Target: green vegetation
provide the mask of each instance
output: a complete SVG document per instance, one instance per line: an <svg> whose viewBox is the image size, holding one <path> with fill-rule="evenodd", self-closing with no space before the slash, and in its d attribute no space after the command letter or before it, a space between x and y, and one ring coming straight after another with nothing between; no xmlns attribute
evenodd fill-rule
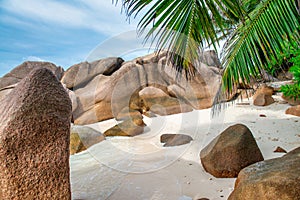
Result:
<svg viewBox="0 0 300 200"><path fill-rule="evenodd" d="M264 71L272 71L276 72L275 63L279 66L287 47L294 43L298 49L300 45L299 26L299 11L296 5L300 1L290 0L122 0L123 7L127 15L134 17L142 11L143 15L138 25L138 29L140 33L147 31L146 40L151 40L156 43L157 50L168 49L169 60L174 64L176 70L180 73L184 70L189 75L193 74L195 60L198 59L198 52L210 43L217 51L217 46L220 40L227 39L221 58L223 70L222 86L223 90L227 94L231 94L235 92L239 83L248 84L251 77L257 79L261 78Z"/></svg>
<svg viewBox="0 0 300 200"><path fill-rule="evenodd" d="M269 63L268 61L268 65L266 69L267 72L274 77L277 77L279 73L288 71L288 69L294 64L292 63L296 61L295 59L299 59L299 57L294 59L292 61L291 59L299 55L299 43L298 45L295 41L294 43L295 39L290 42L284 42L285 49L284 52L277 52L276 54L278 58L277 61L271 54L271 58Z"/></svg>
<svg viewBox="0 0 300 200"><path fill-rule="evenodd" d="M300 49L299 49L295 51L294 52L294 57L289 60L294 65L288 70L293 74L294 78L294 84L282 86L281 89L281 91L285 97L291 98L295 100L300 99Z"/></svg>

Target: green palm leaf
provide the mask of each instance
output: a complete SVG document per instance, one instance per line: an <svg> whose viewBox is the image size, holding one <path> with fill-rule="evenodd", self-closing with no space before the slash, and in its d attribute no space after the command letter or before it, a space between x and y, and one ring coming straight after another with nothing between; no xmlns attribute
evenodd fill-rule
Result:
<svg viewBox="0 0 300 200"><path fill-rule="evenodd" d="M144 9L148 10L139 23L138 28L141 34L148 28L151 27L146 36L146 40L150 39L156 42L158 50L166 49L168 50L169 60L172 61L173 65L178 72L182 72L183 69L189 73L193 71L194 61L198 59L198 50L203 48L208 44L212 44L215 48L219 41L220 35L225 35L233 15L236 18L243 16L244 12L239 5L238 0L155 0L123 0L122 3L128 16L134 16L142 10Z"/></svg>
<svg viewBox="0 0 300 200"><path fill-rule="evenodd" d="M271 59L276 60L280 59L280 54L284 53L286 46L284 45L294 40L299 45L299 15L294 0L263 0L250 12L244 24L240 23L233 33L224 49L225 55L222 59L222 64L225 69L223 75L222 84L227 93L235 92L237 85L241 82L245 84L249 83L251 77L257 78L261 78L262 70L266 68L268 62L271 62Z"/></svg>

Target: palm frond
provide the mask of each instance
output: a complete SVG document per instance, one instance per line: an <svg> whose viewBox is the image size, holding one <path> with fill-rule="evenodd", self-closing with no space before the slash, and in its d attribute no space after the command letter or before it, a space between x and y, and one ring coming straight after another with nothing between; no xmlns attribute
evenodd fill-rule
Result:
<svg viewBox="0 0 300 200"><path fill-rule="evenodd" d="M238 17L242 16L244 12L239 5L239 0L155 0L123 0L122 4L128 16L135 16L143 10L147 10L138 25L139 33L143 33L146 29L150 27L145 39L155 41L157 50L168 50L169 59L177 71L181 73L184 69L189 74L193 69L194 61L198 60L198 52L208 44L212 44L216 50L220 38L220 33L225 35L226 29L228 29L228 21L230 21L230 14Z"/></svg>
<svg viewBox="0 0 300 200"><path fill-rule="evenodd" d="M290 41L294 40L299 44L300 41L299 36L299 17L294 0L262 0L249 14L244 24L240 23L229 39L224 50L225 54L222 59L222 63L224 70L222 81L222 87L229 95L237 89L237 85L241 82L245 84L249 83L251 77L258 78L262 78L263 69L267 68L267 64L271 59L279 59L280 54L285 51L285 44Z"/></svg>

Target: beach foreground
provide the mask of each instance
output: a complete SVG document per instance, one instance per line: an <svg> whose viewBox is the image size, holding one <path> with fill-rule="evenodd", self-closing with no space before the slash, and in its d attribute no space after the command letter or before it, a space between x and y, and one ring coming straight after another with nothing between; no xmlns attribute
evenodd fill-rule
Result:
<svg viewBox="0 0 300 200"><path fill-rule="evenodd" d="M150 118L144 116L144 120L147 125L143 134L131 138L119 137L109 137L104 141L91 147L87 150L70 157L72 198L76 199L168 199L172 200L177 199L183 200L207 198L211 200L218 199L227 199L234 188L235 178L216 178L206 172L202 167L199 156L200 151L214 138L229 126L239 123L246 125L252 132L265 160L281 156L285 154L272 152L279 146L288 152L300 146L300 127L299 117L285 114L285 110L289 107L279 96L273 96L275 100L274 104L264 107L253 106L252 100L243 100L242 104L231 106L221 112L218 117L211 118L211 109L197 110L186 113ZM179 133L192 136L193 140L190 144L174 147L163 147L159 139L161 135L167 133ZM118 122L113 119L89 125L87 125L103 133Z"/></svg>

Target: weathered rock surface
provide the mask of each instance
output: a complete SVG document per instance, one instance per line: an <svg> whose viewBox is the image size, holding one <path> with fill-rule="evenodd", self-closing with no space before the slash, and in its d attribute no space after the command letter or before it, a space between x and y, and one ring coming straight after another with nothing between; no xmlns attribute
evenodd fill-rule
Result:
<svg viewBox="0 0 300 200"><path fill-rule="evenodd" d="M300 199L300 156L300 148L297 148L282 157L263 161L256 163L245 168L240 172L236 181L234 190L231 194L228 199L231 200L258 199L271 200L276 199L293 200Z"/></svg>
<svg viewBox="0 0 300 200"><path fill-rule="evenodd" d="M80 63L72 66L66 71L62 79L62 83L66 85L69 88L78 88L82 87L98 75L102 74L105 76L109 76L119 69L124 61L122 58L114 57L109 57L111 58L107 58L92 62L93 63L85 62Z"/></svg>
<svg viewBox="0 0 300 200"><path fill-rule="evenodd" d="M99 132L89 127L75 125L71 127L70 144L70 154L72 155L78 153L87 149L93 145L99 143L104 140L105 140L105 137Z"/></svg>
<svg viewBox="0 0 300 200"><path fill-rule="evenodd" d="M282 98L290 104L290 105L295 106L300 105L300 99L296 99L296 100L292 98L286 97L283 95L282 94Z"/></svg>
<svg viewBox="0 0 300 200"><path fill-rule="evenodd" d="M200 61L205 64L209 66L211 66L219 68L221 67L221 64L217 54L214 50L209 50L207 51L202 52L198 55L200 56Z"/></svg>
<svg viewBox="0 0 300 200"><path fill-rule="evenodd" d="M77 109L78 105L77 97L76 97L75 93L67 88L65 87L67 86L63 85L65 89L68 94L72 104L72 112L73 112Z"/></svg>
<svg viewBox="0 0 300 200"><path fill-rule="evenodd" d="M253 104L256 106L267 106L273 104L275 102L272 96L267 95L263 94L258 94L257 96L256 94L254 98L253 96Z"/></svg>
<svg viewBox="0 0 300 200"><path fill-rule="evenodd" d="M165 143L164 146L165 147L178 146L190 143L193 139L191 136L182 134L163 134L162 136L161 134L160 141L161 143Z"/></svg>
<svg viewBox="0 0 300 200"><path fill-rule="evenodd" d="M15 85L11 85L3 88L1 89L0 90L0 101L6 97L15 87L17 84L13 84Z"/></svg>
<svg viewBox="0 0 300 200"><path fill-rule="evenodd" d="M238 174L243 168L252 164L263 160L262 154L250 130L244 125L240 124L235 125L231 126L224 131L217 137L210 142L200 153L201 162L205 170L209 173L216 177L221 178L228 178L237 177Z"/></svg>
<svg viewBox="0 0 300 200"><path fill-rule="evenodd" d="M116 117L117 120L126 120L132 118L143 118L142 114L138 111L133 109L127 108L123 108L125 109L122 109Z"/></svg>
<svg viewBox="0 0 300 200"><path fill-rule="evenodd" d="M81 63L73 66L67 70L62 81L67 87L75 92L78 102L78 107L73 113L75 124L87 124L109 119L117 116L124 108L128 108L142 112L144 103L139 96L139 92L145 88L152 87L163 91L165 99L155 102L158 108L152 107L157 114L166 114L191 111L193 109L202 109L211 107L215 95L218 90L221 76L220 73L204 64L200 63L194 78L190 81L187 81L183 78L178 80L172 66L166 65L166 56L164 52L158 55L153 54L135 59L128 62L123 62L118 58L111 58L106 62L102 60L91 63ZM165 100L168 100L172 105L166 107ZM112 70L108 74L107 69ZM111 68L106 66L113 66Z"/></svg>
<svg viewBox="0 0 300 200"><path fill-rule="evenodd" d="M60 80L63 75L64 71L61 67L57 67L57 66L51 63L47 62L39 62L27 61L16 67L11 71L7 74L0 78L0 101L6 97L17 85L21 80L29 74L32 70L37 69L46 68L50 70L54 73L58 80Z"/></svg>
<svg viewBox="0 0 300 200"><path fill-rule="evenodd" d="M158 116L154 114L154 113L150 111L147 111L142 114L150 118L156 117Z"/></svg>
<svg viewBox="0 0 300 200"><path fill-rule="evenodd" d="M275 102L272 96L274 92L274 88L269 86L264 85L258 89L253 97L253 104L257 106L267 106Z"/></svg>
<svg viewBox="0 0 300 200"><path fill-rule="evenodd" d="M39 69L33 71L16 86L16 87L6 98L1 101L0 114L0 119L1 123L0 130L0 171L1 199L71 199L69 169L69 151L71 104L68 95L61 84L49 69Z"/></svg>
<svg viewBox="0 0 300 200"><path fill-rule="evenodd" d="M31 72L32 70L37 69L46 68L53 72L59 81L63 75L64 71L61 67L58 67L52 63L48 62L41 62L27 61L16 67L7 74L0 78L0 90L8 86L14 85L15 84L19 82Z"/></svg>
<svg viewBox="0 0 300 200"><path fill-rule="evenodd" d="M287 114L294 115L300 117L300 105L296 105L298 106L293 106L288 108L285 112Z"/></svg>
<svg viewBox="0 0 300 200"><path fill-rule="evenodd" d="M141 118L131 118L133 119L128 119L123 122L118 124L111 128L105 131L104 134L106 136L125 136L130 137L138 135L143 133L145 125L145 124Z"/></svg>
<svg viewBox="0 0 300 200"><path fill-rule="evenodd" d="M280 72L277 76L277 78L281 81L283 81L292 80L294 76L291 72L287 71L282 71L284 72Z"/></svg>
<svg viewBox="0 0 300 200"><path fill-rule="evenodd" d="M159 88L151 87L147 87L145 88L139 92L139 96L140 98L143 103L142 104L143 110L147 111L151 111L153 113L160 115L167 115L180 113L189 112L193 110L193 108L189 105L188 105L181 101L176 98L171 97L160 89Z"/></svg>

